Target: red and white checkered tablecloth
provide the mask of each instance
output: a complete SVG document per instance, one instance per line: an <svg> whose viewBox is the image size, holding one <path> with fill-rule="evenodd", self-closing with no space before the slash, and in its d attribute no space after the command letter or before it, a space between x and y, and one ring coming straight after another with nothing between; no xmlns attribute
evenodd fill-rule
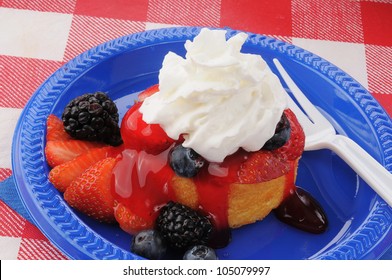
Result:
<svg viewBox="0 0 392 280"><path fill-rule="evenodd" d="M212 0L30 0L0 0L0 182L12 174L10 157L12 137L17 120L26 103L38 86L56 70L66 62L82 52L98 44L120 36L149 29L172 26L194 26L227 27L272 36L304 48L332 62L352 76L369 90L390 115L392 115L392 0ZM64 255L49 242L37 228L0 200L0 259L67 259Z"/></svg>

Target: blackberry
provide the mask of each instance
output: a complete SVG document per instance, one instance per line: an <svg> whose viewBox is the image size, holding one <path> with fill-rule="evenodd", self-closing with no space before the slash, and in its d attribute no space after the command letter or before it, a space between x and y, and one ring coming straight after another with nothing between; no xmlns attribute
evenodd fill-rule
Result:
<svg viewBox="0 0 392 280"><path fill-rule="evenodd" d="M191 246L198 245L203 245L208 243L212 230L212 225L209 219L205 216L199 214L199 213L188 207L179 203L171 202L163 206L156 221L156 228L164 240L171 246L178 249L186 249Z"/></svg>
<svg viewBox="0 0 392 280"><path fill-rule="evenodd" d="M114 102L103 92L96 92L82 95L70 101L63 111L62 118L64 125L65 131L75 139L103 142L115 146L119 146L122 142L119 125L118 126L119 116L117 108Z"/></svg>

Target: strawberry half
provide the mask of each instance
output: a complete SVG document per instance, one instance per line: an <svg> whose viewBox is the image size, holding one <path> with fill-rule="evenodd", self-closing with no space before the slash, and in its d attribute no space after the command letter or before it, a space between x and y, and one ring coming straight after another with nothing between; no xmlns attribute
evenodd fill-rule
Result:
<svg viewBox="0 0 392 280"><path fill-rule="evenodd" d="M147 229L151 229L153 226L153 221L151 220L147 220L135 214L131 211L127 207L120 203L119 203L115 206L114 215L117 222L118 222L121 229L131 234L135 234L143 230Z"/></svg>
<svg viewBox="0 0 392 280"><path fill-rule="evenodd" d="M290 169L290 163L285 160L281 157L273 152L269 151L259 151L254 153L250 153L248 159L242 163L237 174L240 183L246 184L250 184L263 182L271 180L279 177L287 173Z"/></svg>
<svg viewBox="0 0 392 280"><path fill-rule="evenodd" d="M56 166L50 171L48 176L50 181L54 186L57 189L61 192L65 191L71 183L74 180L78 177L89 167L95 163L110 156L114 153L114 148L110 146L99 148L93 148L71 160L62 164Z"/></svg>
<svg viewBox="0 0 392 280"><path fill-rule="evenodd" d="M90 142L79 140L67 140L59 141L49 141L46 143L45 150L46 159L50 167L54 167L69 161L84 153L93 148L97 148L107 146L101 143L95 142Z"/></svg>
<svg viewBox="0 0 392 280"><path fill-rule="evenodd" d="M278 154L284 155L289 160L294 160L298 158L302 155L304 148L305 140L305 136L304 132L295 115L290 109L285 109L285 113L290 123L291 131L290 136L286 144L279 148L274 151Z"/></svg>
<svg viewBox="0 0 392 280"><path fill-rule="evenodd" d="M71 140L71 137L64 129L63 123L61 119L56 116L52 114L48 116L46 130L47 128L46 139L48 141Z"/></svg>
<svg viewBox="0 0 392 280"><path fill-rule="evenodd" d="M71 183L64 193L64 198L70 206L93 218L103 222L111 222L115 221L114 216L114 200L111 193L111 172L116 162L116 159L111 157L99 161L91 166L86 170L75 180Z"/></svg>

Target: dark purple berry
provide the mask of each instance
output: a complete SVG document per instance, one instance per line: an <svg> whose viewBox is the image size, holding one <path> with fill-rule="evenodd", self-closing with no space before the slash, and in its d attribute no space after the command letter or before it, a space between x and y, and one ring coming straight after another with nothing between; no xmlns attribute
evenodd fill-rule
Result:
<svg viewBox="0 0 392 280"><path fill-rule="evenodd" d="M202 157L192 149L185 147L181 145L177 145L179 146L174 147L171 152L169 158L170 166L178 176L190 178L195 176L204 165L205 161L203 157Z"/></svg>
<svg viewBox="0 0 392 280"><path fill-rule="evenodd" d="M283 113L281 118L276 127L275 132L275 133L272 138L271 138L266 142L262 148L262 149L267 150L274 150L279 148L283 146L288 140L290 136L291 129L289 120L288 119L284 113Z"/></svg>
<svg viewBox="0 0 392 280"><path fill-rule="evenodd" d="M153 230L144 230L135 235L132 242L131 249L132 252L142 257L149 259L159 260L165 258L167 253L167 247L160 236L157 231Z"/></svg>
<svg viewBox="0 0 392 280"><path fill-rule="evenodd" d="M212 231L212 225L209 219L205 216L186 206L179 203L170 202L162 208L156 221L156 229L168 245L174 248L186 249L191 246L201 244L207 244L210 238Z"/></svg>
<svg viewBox="0 0 392 280"><path fill-rule="evenodd" d="M216 260L218 259L215 251L211 248L204 245L196 245L186 251L183 257L184 260Z"/></svg>
<svg viewBox="0 0 392 280"><path fill-rule="evenodd" d="M119 116L117 108L114 102L103 92L97 92L93 94L84 94L70 101L63 111L62 118L66 132L76 139L92 141L100 141L115 146L120 145L122 142L119 125L118 126Z"/></svg>

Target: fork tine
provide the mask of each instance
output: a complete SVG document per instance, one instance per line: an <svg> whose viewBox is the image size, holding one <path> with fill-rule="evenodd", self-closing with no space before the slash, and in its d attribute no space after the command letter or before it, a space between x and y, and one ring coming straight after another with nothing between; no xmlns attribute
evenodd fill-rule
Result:
<svg viewBox="0 0 392 280"><path fill-rule="evenodd" d="M274 58L273 61L279 72L294 96L303 109L310 120L315 124L317 123L318 126L329 127L332 125L329 122L319 111L308 99L302 92L288 74L281 64L278 59ZM293 112L296 113L298 112Z"/></svg>
<svg viewBox="0 0 392 280"><path fill-rule="evenodd" d="M311 120L308 117L295 102L291 97L289 93L287 91L288 108L290 108L292 112L293 111L297 118L300 123L305 127L305 126L308 127L313 124ZM271 72L273 70L267 65ZM274 62L275 64L275 60L274 58Z"/></svg>

